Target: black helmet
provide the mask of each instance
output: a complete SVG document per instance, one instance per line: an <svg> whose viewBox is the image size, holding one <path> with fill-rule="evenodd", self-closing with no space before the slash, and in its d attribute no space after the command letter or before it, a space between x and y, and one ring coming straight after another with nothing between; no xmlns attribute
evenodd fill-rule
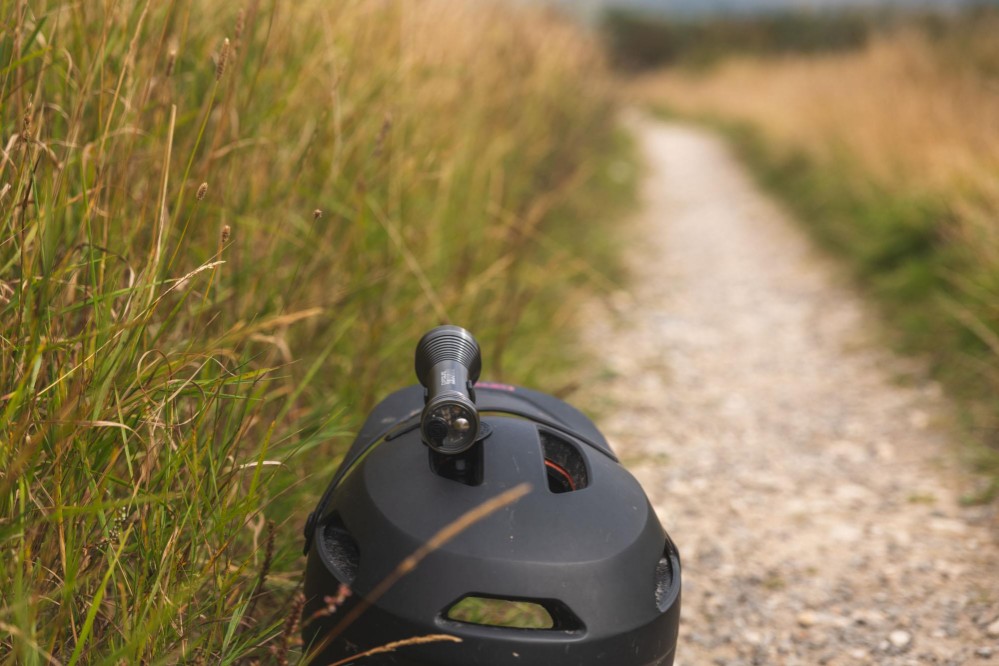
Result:
<svg viewBox="0 0 999 666"><path fill-rule="evenodd" d="M591 420L565 402L536 391L502 384L478 383L479 352L472 336L459 327L440 327L425 335L417 349L417 368L421 383L392 393L374 408L305 528L307 563L302 632L312 664L329 664L403 639L446 634L461 640L417 643L358 660L360 664L439 665L468 666L475 664L666 666L673 664L680 612L680 564L678 551L661 526L642 488L618 460ZM529 628L511 627L473 614L477 604L491 604L519 603L541 618ZM531 489L519 498L442 539L441 530L526 481ZM414 569L399 565L415 554L421 553Z"/></svg>

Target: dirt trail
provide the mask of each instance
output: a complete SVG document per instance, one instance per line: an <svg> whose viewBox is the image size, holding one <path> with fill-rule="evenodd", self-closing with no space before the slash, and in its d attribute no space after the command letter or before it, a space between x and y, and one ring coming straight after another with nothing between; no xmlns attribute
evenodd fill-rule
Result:
<svg viewBox="0 0 999 666"><path fill-rule="evenodd" d="M999 662L999 528L994 507L962 507L959 498L972 487L957 467L954 439L946 424L947 404L936 385L876 343L864 307L836 269L752 182L719 139L696 128L634 120L649 165L632 259L634 288L595 308L589 343L609 360L594 388L611 405L601 425L649 492L664 524L679 544L684 562L683 618L677 666L757 664L953 664Z"/></svg>

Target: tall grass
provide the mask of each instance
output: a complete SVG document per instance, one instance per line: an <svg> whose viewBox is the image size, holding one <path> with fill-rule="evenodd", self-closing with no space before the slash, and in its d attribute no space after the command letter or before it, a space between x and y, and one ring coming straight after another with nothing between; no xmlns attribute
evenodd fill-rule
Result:
<svg viewBox="0 0 999 666"><path fill-rule="evenodd" d="M133 3L0 0L0 228L0 663L231 663L251 658L283 662L288 658L298 582L301 522L334 466L345 437L376 398L409 379L412 345L424 329L444 321L460 322L480 335L492 373L551 386L550 361L561 349L530 339L544 326L546 338L572 323L571 282L591 272L588 219L568 218L581 189L592 185L613 142L600 55L587 39L553 17L481 3L397 0L196 2L191 0Z"/></svg>
<svg viewBox="0 0 999 666"><path fill-rule="evenodd" d="M725 127L766 182L789 201L801 218L828 246L852 259L860 277L885 307L903 345L925 354L956 395L965 399L975 437L999 447L999 271L999 41L999 14L991 12L937 24L934 30L899 30L880 37L858 52L832 56L777 59L735 59L704 75L668 71L635 83L634 93L647 102L685 115L708 119ZM999 478L999 464L990 456L992 470Z"/></svg>

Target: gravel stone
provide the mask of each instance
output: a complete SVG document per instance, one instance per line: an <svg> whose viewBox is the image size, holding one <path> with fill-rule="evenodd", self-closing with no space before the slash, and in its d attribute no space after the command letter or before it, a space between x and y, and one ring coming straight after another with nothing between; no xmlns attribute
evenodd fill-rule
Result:
<svg viewBox="0 0 999 666"><path fill-rule="evenodd" d="M798 623L801 627L806 628L814 626L818 621L817 615L811 611L804 611L798 615L797 620Z"/></svg>
<svg viewBox="0 0 999 666"><path fill-rule="evenodd" d="M999 618L998 618L990 624L989 624L986 630L987 635L994 638L999 638Z"/></svg>
<svg viewBox="0 0 999 666"><path fill-rule="evenodd" d="M949 403L918 362L893 356L880 341L878 323L837 265L813 247L797 224L756 187L719 138L699 129L635 118L630 118L648 162L643 212L621 233L630 234L630 287L587 307L585 341L600 361L586 382L582 402L592 408L613 446L646 489L663 524L679 546L683 560L683 607L676 666L767 664L844 666L848 664L964 664L981 658L982 637L999 635L999 524L995 506L963 507L959 499L981 483L960 468Z"/></svg>
<svg viewBox="0 0 999 666"><path fill-rule="evenodd" d="M912 640L912 636L907 631L901 630L895 630L890 633L889 640L894 647L898 649L903 649L909 646Z"/></svg>

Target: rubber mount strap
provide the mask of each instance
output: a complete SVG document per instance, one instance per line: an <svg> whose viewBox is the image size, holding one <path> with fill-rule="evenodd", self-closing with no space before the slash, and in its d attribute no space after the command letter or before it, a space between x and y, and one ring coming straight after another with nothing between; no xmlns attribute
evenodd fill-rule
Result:
<svg viewBox="0 0 999 666"><path fill-rule="evenodd" d="M303 531L305 542L303 554L308 554L312 540L318 521L330 500L334 491L346 474L360 458L377 443L391 435L397 428L404 431L408 431L419 426L421 412L415 412L401 422L396 422L381 431L371 439L369 444L361 449L357 454L342 461L329 485L322 495L315 508L308 516Z"/></svg>
<svg viewBox="0 0 999 666"><path fill-rule="evenodd" d="M419 427L421 414L417 413L400 422L396 422L373 437L367 445L358 451L356 455L343 461L317 505L307 518L303 532L305 540L303 554L308 554L318 522L325 510L335 490L346 475L367 452L382 441L390 441ZM505 414L520 417L546 427L573 438L579 441L614 461L619 462L613 455L598 444L574 431L567 428L558 422L540 417L536 414L528 411L509 408L487 410L482 413ZM480 441L491 434L491 428L487 428L485 423L480 423L480 435L476 441Z"/></svg>

